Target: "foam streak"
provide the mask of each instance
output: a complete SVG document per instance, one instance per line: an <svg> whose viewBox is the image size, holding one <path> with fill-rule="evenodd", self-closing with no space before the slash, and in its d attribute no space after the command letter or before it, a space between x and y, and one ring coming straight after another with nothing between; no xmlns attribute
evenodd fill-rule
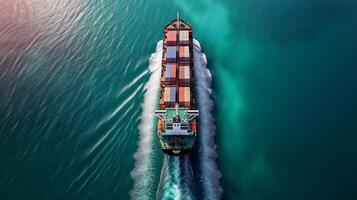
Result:
<svg viewBox="0 0 357 200"><path fill-rule="evenodd" d="M216 128L214 124L214 118L212 114L213 106L213 102L210 97L211 93L211 74L207 67L207 60L205 54L201 52L201 48L199 42L196 40L194 40L194 71L196 80L195 84L198 103L198 108L200 112L199 121L199 139L200 145L199 152L200 166L199 166L201 173L200 182L202 182L203 193L204 199L220 199L222 194L223 190L219 182L221 175L218 169L216 162L217 155L216 150L216 146L214 142L215 132Z"/></svg>
<svg viewBox="0 0 357 200"><path fill-rule="evenodd" d="M157 178L154 173L150 173L154 170L153 161L154 161L153 150L153 139L155 135L154 132L154 112L157 106L160 88L161 65L162 53L162 41L159 41L156 48L156 52L150 56L150 61L149 70L151 74L149 81L145 84L144 89L146 91L144 95L144 101L142 105L142 111L141 122L139 128L139 137L138 148L134 156L135 162L135 166L131 174L134 184L133 188L130 193L132 199L142 199L147 196L149 196L151 184Z"/></svg>

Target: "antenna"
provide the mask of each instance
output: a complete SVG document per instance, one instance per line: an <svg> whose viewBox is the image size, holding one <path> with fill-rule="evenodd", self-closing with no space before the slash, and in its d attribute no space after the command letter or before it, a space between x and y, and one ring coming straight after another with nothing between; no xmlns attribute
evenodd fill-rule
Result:
<svg viewBox="0 0 357 200"><path fill-rule="evenodd" d="M180 24L179 19L179 12L177 12L177 18L178 28Z"/></svg>

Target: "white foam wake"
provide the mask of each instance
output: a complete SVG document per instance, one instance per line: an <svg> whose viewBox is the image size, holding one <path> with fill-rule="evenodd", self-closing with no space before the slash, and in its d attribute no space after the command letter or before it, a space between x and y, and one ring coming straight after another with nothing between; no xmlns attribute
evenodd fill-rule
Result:
<svg viewBox="0 0 357 200"><path fill-rule="evenodd" d="M222 187L220 185L220 180L221 174L218 169L216 162L217 155L216 150L216 146L214 141L215 133L216 128L214 124L214 118L212 114L213 106L213 102L210 97L211 93L211 74L207 67L207 60L205 54L201 50L200 43L196 40L194 40L194 60L195 86L197 97L198 104L198 108L200 112L199 121L199 143L200 141L199 156L200 161L199 167L201 172L200 181L202 183L203 195L204 199L220 199L223 191Z"/></svg>
<svg viewBox="0 0 357 200"><path fill-rule="evenodd" d="M162 51L162 41L159 41L156 48L156 52L151 55L150 59L149 70L151 74L149 79L144 88L145 91L143 104L141 105L142 109L142 113L141 120L139 127L139 139L137 151L134 155L135 162L135 166L131 174L134 184L133 188L130 193L132 199L142 199L150 195L150 190L153 186L152 184L157 178L155 173L153 173L154 169L154 162L155 158L153 154L153 139L156 134L154 132L154 112L157 107L160 88L160 84Z"/></svg>
<svg viewBox="0 0 357 200"><path fill-rule="evenodd" d="M180 200L182 197L180 189L180 175L179 162L178 157L173 157L166 155L165 154L163 165L161 172L160 181L159 186L157 192L156 199L167 199Z"/></svg>
<svg viewBox="0 0 357 200"><path fill-rule="evenodd" d="M155 135L154 130L154 112L157 107L160 87L162 48L162 40L157 45L156 52L151 55L149 68L151 75L144 88L145 90L144 101L142 105L142 115L139 130L140 135L137 152L134 154L135 162L135 167L131 174L134 181L134 186L130 193L132 199L148 199L153 198L154 188L157 188L156 195L156 199L194 199L194 181L192 167L188 156L180 157L182 158L165 155L158 187L154 186L158 177L155 169L154 162L157 158L154 154L153 149L153 140ZM207 62L205 54L201 52L201 48L199 42L194 39L194 59L195 87L197 96L198 108L200 112L199 121L199 135L198 139L199 145L198 153L200 175L199 182L203 191L202 197L205 199L220 199L222 194L222 189L219 182L221 176L216 163L217 154L216 153L216 146L214 142L215 131L214 118L212 114L213 102L210 97L211 93L211 75L207 67Z"/></svg>
<svg viewBox="0 0 357 200"><path fill-rule="evenodd" d="M173 156L165 155L163 165L161 172L160 181L159 186L157 192L156 199L168 199L179 200L183 199L187 200L191 200L195 199L192 191L194 187L193 186L193 174L191 165L188 155L181 157L177 157Z"/></svg>

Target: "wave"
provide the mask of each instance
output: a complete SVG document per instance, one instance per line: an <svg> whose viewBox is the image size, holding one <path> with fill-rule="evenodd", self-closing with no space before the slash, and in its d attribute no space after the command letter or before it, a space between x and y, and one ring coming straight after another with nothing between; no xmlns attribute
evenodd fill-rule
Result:
<svg viewBox="0 0 357 200"><path fill-rule="evenodd" d="M216 146L214 141L215 133L216 128L214 124L215 120L212 114L214 104L210 97L212 91L211 88L211 81L212 79L211 74L207 67L207 61L206 56L201 50L200 43L196 40L194 40L194 70L196 82L195 83L195 88L197 96L198 108L200 112L199 121L199 151L198 149L199 157L200 181L203 185L201 186L204 199L220 199L223 192L223 190L220 184L220 180L221 174L218 168L216 161L217 155L216 150Z"/></svg>
<svg viewBox="0 0 357 200"><path fill-rule="evenodd" d="M156 196L156 199L168 199L181 200L179 199L191 200L195 199L194 196L194 186L193 188L194 182L193 177L194 175L192 169L191 163L189 161L189 156L187 155L181 157L177 157L165 155L158 188Z"/></svg>
<svg viewBox="0 0 357 200"><path fill-rule="evenodd" d="M147 83L145 84L144 89L146 91L144 95L144 101L142 105L142 112L141 121L139 127L139 139L137 151L134 155L135 162L135 166L132 172L131 171L131 176L134 182L133 188L130 193L132 199L144 199L144 197L148 197L151 195L150 188L153 188L152 184L156 178L156 174L152 172L155 170L154 161L155 161L153 139L155 135L154 132L154 112L157 107L158 97L159 97L160 85L162 50L162 41L158 41L156 49L156 52L151 55L150 59L149 70L151 74L149 79Z"/></svg>

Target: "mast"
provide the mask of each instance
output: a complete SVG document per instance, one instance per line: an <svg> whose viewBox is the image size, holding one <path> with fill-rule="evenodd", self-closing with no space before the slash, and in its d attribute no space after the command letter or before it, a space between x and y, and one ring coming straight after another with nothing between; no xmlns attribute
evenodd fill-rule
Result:
<svg viewBox="0 0 357 200"><path fill-rule="evenodd" d="M179 37L180 36L176 36L177 37L176 48L176 75L180 74L179 73L179 58L180 60L179 55ZM179 83L178 76L176 76L176 115L178 115L178 106L179 98L178 100L179 92ZM177 34L179 35L180 31L180 25L179 16L179 12L177 12Z"/></svg>

